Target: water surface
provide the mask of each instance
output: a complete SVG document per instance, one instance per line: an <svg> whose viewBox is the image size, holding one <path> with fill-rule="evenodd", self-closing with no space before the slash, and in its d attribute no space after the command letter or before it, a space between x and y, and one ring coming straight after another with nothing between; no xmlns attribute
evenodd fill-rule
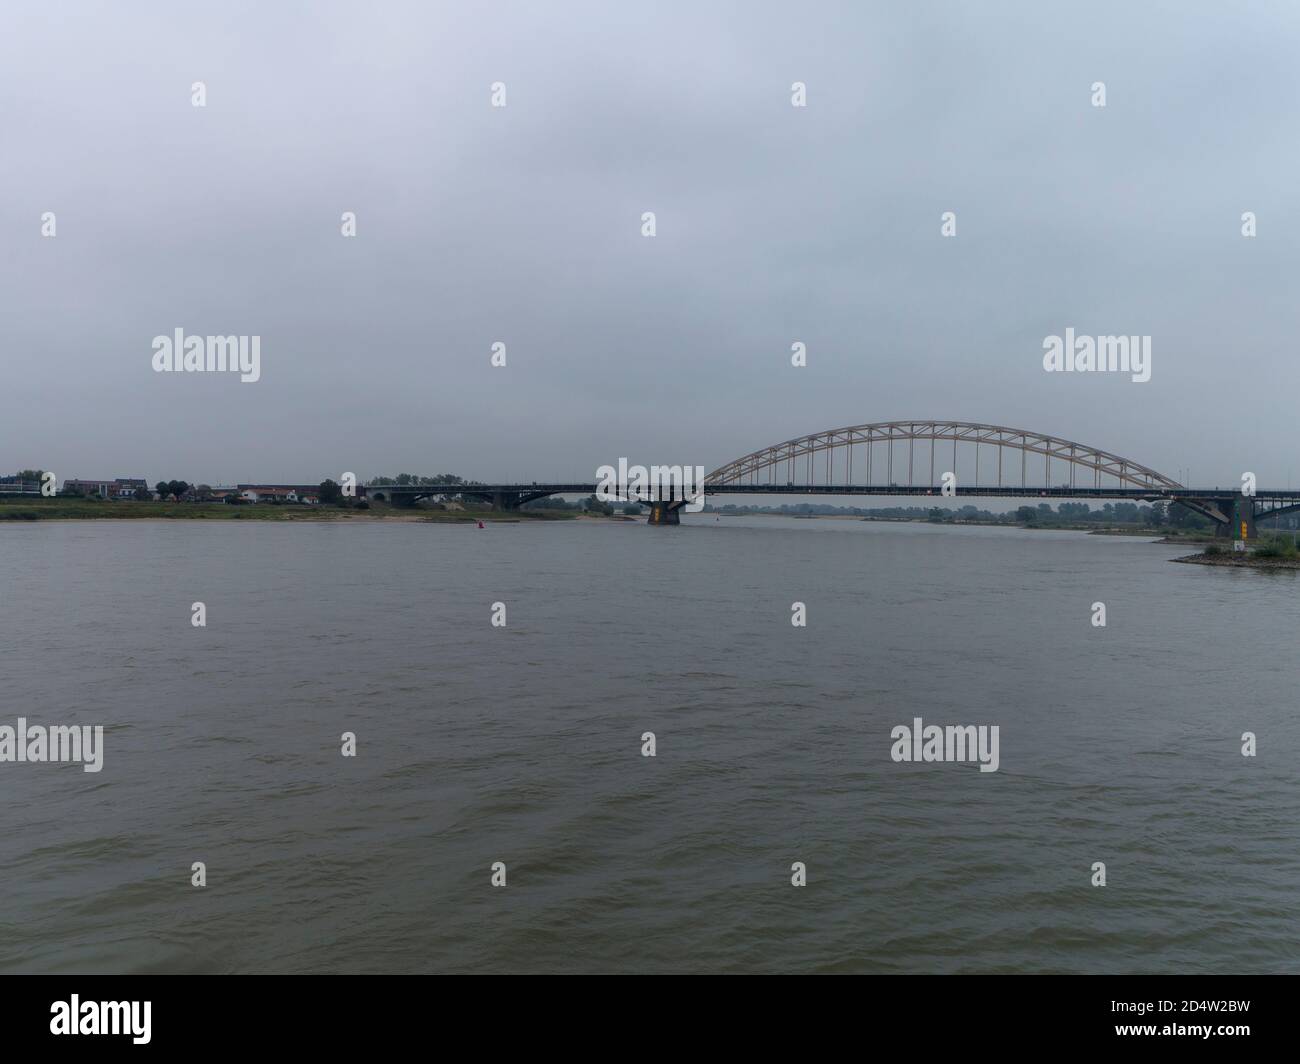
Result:
<svg viewBox="0 0 1300 1064"><path fill-rule="evenodd" d="M698 515L676 529L621 522L519 523L477 528L429 523L69 522L0 527L0 636L5 672L0 722L104 724L104 771L93 775L71 765L0 764L0 970L69 972L784 971L809 972L1300 972L1295 575L1168 564L1183 548L1070 532ZM999 724L1001 769L893 763L889 730L918 716L928 723ZM1259 757L1241 757L1241 732L1258 734ZM340 757L342 732L357 734L358 757ZM190 886L191 862L206 862L208 886ZM792 602L807 604L808 628L791 627ZM489 885L492 862L507 863L508 886ZM808 887L789 885L793 861L807 864ZM207 604L207 628L190 626L192 602ZM1092 862L1106 862L1108 886L1090 886ZM1089 623L1095 601L1107 604L1107 628ZM657 757L641 757L643 732L656 733ZM489 625L496 601L507 605L506 628Z"/></svg>

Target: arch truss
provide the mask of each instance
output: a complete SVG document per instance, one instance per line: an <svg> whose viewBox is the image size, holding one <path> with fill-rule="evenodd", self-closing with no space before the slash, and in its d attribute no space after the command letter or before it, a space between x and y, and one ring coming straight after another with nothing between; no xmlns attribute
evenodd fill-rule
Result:
<svg viewBox="0 0 1300 1064"><path fill-rule="evenodd" d="M1182 487L1176 481L1130 459L1083 444L1027 430L960 421L911 420L864 424L814 433L758 450L716 469L706 477L706 484L816 484L938 486L943 473L957 470L959 445L964 445L963 473L957 483L991 487L1022 487L1081 486L1134 488L1138 494ZM917 455L917 442L929 443ZM938 444L951 442L952 452ZM964 473L973 470L973 480Z"/></svg>

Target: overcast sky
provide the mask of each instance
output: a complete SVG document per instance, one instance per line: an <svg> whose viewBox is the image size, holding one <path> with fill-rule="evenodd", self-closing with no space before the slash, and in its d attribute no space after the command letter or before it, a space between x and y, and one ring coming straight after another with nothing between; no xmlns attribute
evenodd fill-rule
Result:
<svg viewBox="0 0 1300 1064"><path fill-rule="evenodd" d="M1110 450L1202 485L1234 483L1248 469L1268 488L1300 479L1297 433L1300 224L1300 5L1272 4L841 3L30 3L7 0L0 13L0 474L37 466L67 477L141 476L205 482L316 481L327 475L447 471L482 480L586 478L619 458L716 466L760 447L823 428L901 418L963 419L1037 430ZM152 371L152 338L180 327L188 333L261 336L261 380ZM1045 373L1042 340L1065 331L1151 335L1152 378ZM941 237L941 212L957 212L957 236ZM340 235L342 212L357 213L357 237ZM507 367L488 364L494 341L507 344ZM793 81L807 83L807 107L791 107ZM1241 236L1242 212L1256 212L1258 236ZM808 366L790 366L793 342L807 344ZM505 83L507 107L491 107L491 83ZM642 212L656 212L657 235L641 236ZM207 107L191 106L193 82L206 83ZM1106 83L1106 108L1091 105L1093 82ZM40 235L45 211L55 212L57 236Z"/></svg>

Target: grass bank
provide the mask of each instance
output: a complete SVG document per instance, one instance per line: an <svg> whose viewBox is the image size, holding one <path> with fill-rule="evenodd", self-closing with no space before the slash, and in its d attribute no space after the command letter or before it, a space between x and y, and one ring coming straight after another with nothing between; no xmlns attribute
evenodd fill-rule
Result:
<svg viewBox="0 0 1300 1064"><path fill-rule="evenodd" d="M128 520L142 519L227 521L242 520L295 522L390 520L458 523L482 521L540 521L573 519L575 513L563 511L516 511L502 514L495 511L444 510L416 507L393 507L374 502L366 509L354 507L259 504L234 506L222 503L183 503L127 500L121 501L57 498L0 500L0 521L79 520L93 519Z"/></svg>

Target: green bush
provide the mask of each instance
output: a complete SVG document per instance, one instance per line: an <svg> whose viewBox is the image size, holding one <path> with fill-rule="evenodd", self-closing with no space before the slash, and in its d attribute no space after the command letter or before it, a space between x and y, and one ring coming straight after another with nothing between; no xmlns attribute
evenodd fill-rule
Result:
<svg viewBox="0 0 1300 1064"><path fill-rule="evenodd" d="M1259 557L1286 559L1296 558L1298 552L1295 543L1291 540L1274 535L1261 538L1254 551Z"/></svg>

